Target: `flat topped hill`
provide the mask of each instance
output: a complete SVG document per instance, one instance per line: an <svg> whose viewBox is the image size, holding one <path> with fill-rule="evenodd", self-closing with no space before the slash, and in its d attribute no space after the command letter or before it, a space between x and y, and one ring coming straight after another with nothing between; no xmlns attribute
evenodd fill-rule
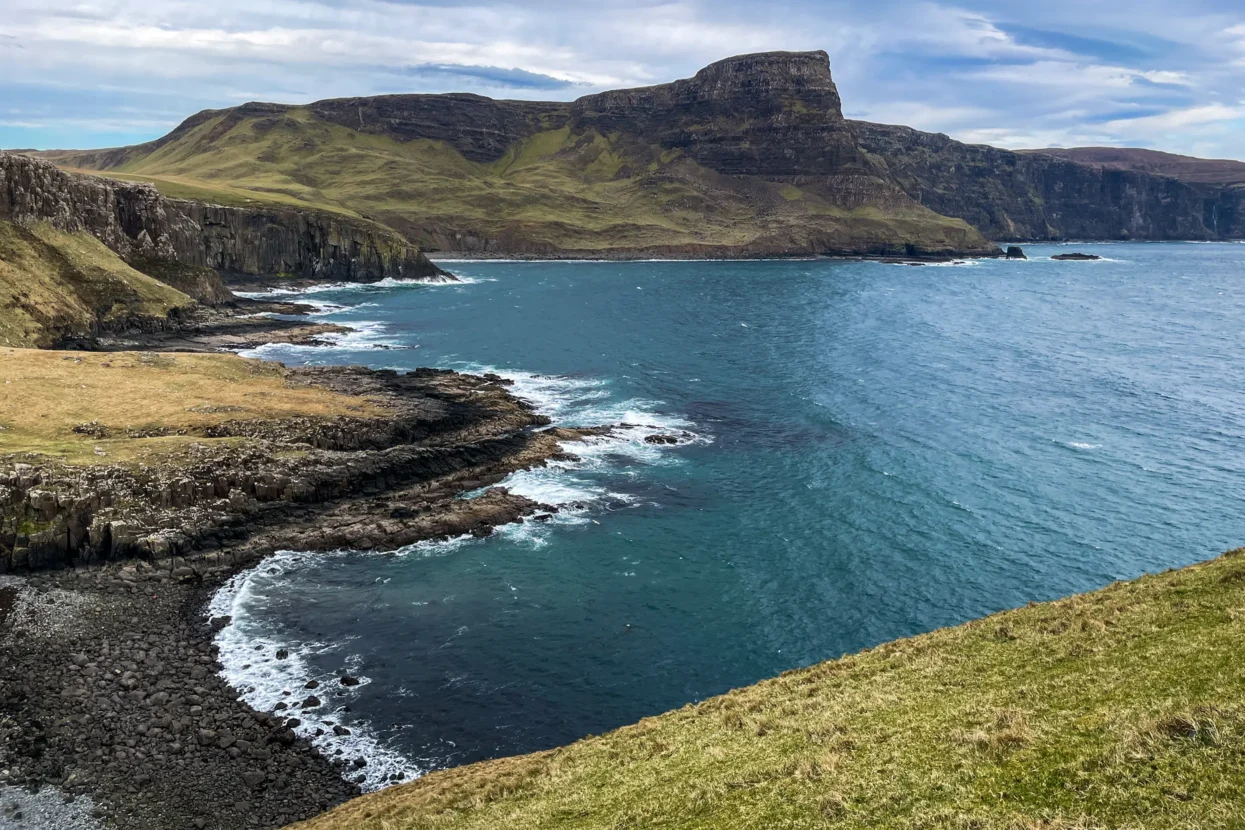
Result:
<svg viewBox="0 0 1245 830"><path fill-rule="evenodd" d="M560 749L442 771L359 799L297 826L301 830L438 830L560 828L975 828L979 830L1088 830L1092 828L1181 828L1240 827L1245 788L1245 677L1239 658L1245 643L1245 552L1238 551L1206 564L996 615L799 670Z"/></svg>
<svg viewBox="0 0 1245 830"><path fill-rule="evenodd" d="M818 254L993 253L997 250L963 221L938 215L904 193L862 152L842 115L826 52L781 53L738 56L710 65L691 78L657 86L590 95L571 103L497 101L473 95L400 95L320 101L303 106L257 103L199 113L158 141L126 148L43 154L65 167L103 171L112 176L153 182L167 195L231 204L263 202L310 206L383 222L426 250L554 256L700 255L731 256Z"/></svg>
<svg viewBox="0 0 1245 830"><path fill-rule="evenodd" d="M1051 156L1101 168L1120 170L1131 170L1172 177L1186 182L1225 185L1245 184L1245 162L1227 159L1205 159L1140 148L1085 147L1024 150L1018 152Z"/></svg>

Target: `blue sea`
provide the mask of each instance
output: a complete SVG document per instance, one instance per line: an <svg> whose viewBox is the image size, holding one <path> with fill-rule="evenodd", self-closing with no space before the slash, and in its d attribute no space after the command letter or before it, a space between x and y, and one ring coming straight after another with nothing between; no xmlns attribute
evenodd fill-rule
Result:
<svg viewBox="0 0 1245 830"><path fill-rule="evenodd" d="M269 346L250 354L291 364L348 363L402 369L427 366L500 373L558 424L628 424L615 437L570 447L582 460L513 476L506 487L564 508L554 522L512 525L485 539L455 539L383 553L280 554L225 586L212 607L234 620L219 636L226 673L254 706L298 705L308 680L320 680L321 706L299 711L300 727L328 752L368 761L349 773L370 788L437 768L557 746L805 665L983 615L1206 559L1245 541L1245 244L1131 244L1025 247L1031 259L927 266L831 261L677 262L446 262L463 283L324 287L297 298L318 304L318 318L357 327L329 348ZM1101 254L1102 262L1056 262L1050 255L1073 250ZM678 447L645 444L653 433L680 433ZM358 687L340 688L343 671L364 679Z"/></svg>

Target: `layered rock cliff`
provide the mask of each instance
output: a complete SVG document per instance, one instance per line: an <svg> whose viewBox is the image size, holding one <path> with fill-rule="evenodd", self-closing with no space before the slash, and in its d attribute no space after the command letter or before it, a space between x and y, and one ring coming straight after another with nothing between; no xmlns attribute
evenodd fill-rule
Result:
<svg viewBox="0 0 1245 830"><path fill-rule="evenodd" d="M1206 240L1245 237L1245 189L1183 182L1170 176L1084 164L1039 153L1018 153L983 145L963 144L944 135L921 132L907 127L850 122L861 147L886 170L887 175L911 197L938 213L964 219L993 240L1099 239Z"/></svg>
<svg viewBox="0 0 1245 830"><path fill-rule="evenodd" d="M330 213L269 207L255 208L230 207L164 198L151 184L125 182L67 172L48 162L22 155L0 153L0 219L20 223L45 222L62 231L90 233L125 260L157 259L244 275L285 275L319 279L367 282L390 278L422 278L445 275L417 249L385 226Z"/></svg>
<svg viewBox="0 0 1245 830"><path fill-rule="evenodd" d="M571 113L575 126L595 129L604 134L623 132L642 137L668 149L680 149L706 168L728 175L756 175L772 178L838 175L872 175L872 170L843 117L840 98L830 71L829 57L824 51L793 53L780 52L732 57L712 64L688 79L651 87L613 91L582 97L573 103Z"/></svg>

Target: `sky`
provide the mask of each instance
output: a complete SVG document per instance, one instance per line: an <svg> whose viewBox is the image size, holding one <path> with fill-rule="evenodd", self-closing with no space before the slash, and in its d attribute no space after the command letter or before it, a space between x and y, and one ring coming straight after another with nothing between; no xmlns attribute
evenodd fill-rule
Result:
<svg viewBox="0 0 1245 830"><path fill-rule="evenodd" d="M403 92L472 92L502 98L565 100L604 89L641 86L689 76L706 64L729 55L770 50L827 50L847 117L912 126L967 141L1012 148L1099 145L1147 147L1207 157L1245 159L1245 2L1241 0L966 0L948 3L919 0L747 2L615 2L374 0L0 0L0 148L78 148L118 146L159 137L193 112L256 100L299 103L325 98Z"/></svg>

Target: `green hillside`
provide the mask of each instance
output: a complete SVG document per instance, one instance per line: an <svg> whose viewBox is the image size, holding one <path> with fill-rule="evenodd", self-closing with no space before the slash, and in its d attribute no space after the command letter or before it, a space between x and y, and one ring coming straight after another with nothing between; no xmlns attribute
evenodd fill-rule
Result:
<svg viewBox="0 0 1245 830"><path fill-rule="evenodd" d="M165 195L235 204L266 202L303 205L375 219L394 227L426 250L469 250L537 254L661 251L674 254L903 253L909 243L922 251L974 252L992 250L967 223L937 215L913 203L845 208L817 182L796 184L749 176L726 176L702 166L677 149L666 149L626 134L575 130L567 122L519 139L496 161L472 161L446 141L417 138L410 140L356 130L319 118L310 108L257 106L257 114L245 115L246 107L198 116L164 140L119 151L48 154L59 165L154 182Z"/></svg>
<svg viewBox="0 0 1245 830"><path fill-rule="evenodd" d="M1094 828L1245 828L1245 551L1236 551L1212 562L978 620L803 669L556 750L447 770L361 798L295 827L301 830L452 830L507 828L959 828L963 830L1090 830Z"/></svg>
<svg viewBox="0 0 1245 830"><path fill-rule="evenodd" d="M195 301L185 293L132 268L96 238L86 232L66 233L43 223L27 226L0 220L0 346L54 347L67 339L86 338L102 330L120 330L136 325L149 328L162 326L168 318L192 307Z"/></svg>

